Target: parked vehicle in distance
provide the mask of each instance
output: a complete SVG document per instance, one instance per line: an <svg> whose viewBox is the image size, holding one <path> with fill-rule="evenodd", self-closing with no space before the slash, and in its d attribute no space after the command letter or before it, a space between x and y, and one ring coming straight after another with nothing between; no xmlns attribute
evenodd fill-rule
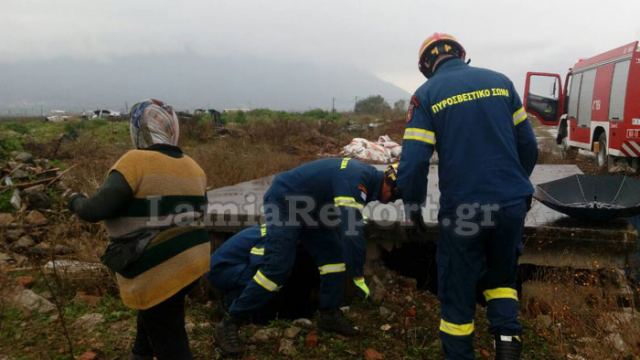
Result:
<svg viewBox="0 0 640 360"><path fill-rule="evenodd" d="M91 119L104 118L118 118L121 116L120 112L104 109L97 109L99 110L94 110L92 116L91 114Z"/></svg>
<svg viewBox="0 0 640 360"><path fill-rule="evenodd" d="M54 122L59 122L68 120L71 117L63 110L51 110L49 115L45 117L46 122L47 121Z"/></svg>
<svg viewBox="0 0 640 360"><path fill-rule="evenodd" d="M536 117L543 125L558 126L557 142L572 157L579 148L594 152L597 165L602 168L606 167L610 169L618 162L623 161L638 171L640 155L640 47L636 41L587 59L581 59L567 72L563 87L560 75L555 73L527 72L524 96L524 104L528 113ZM550 94L540 94L540 84L550 85L551 90Z"/></svg>

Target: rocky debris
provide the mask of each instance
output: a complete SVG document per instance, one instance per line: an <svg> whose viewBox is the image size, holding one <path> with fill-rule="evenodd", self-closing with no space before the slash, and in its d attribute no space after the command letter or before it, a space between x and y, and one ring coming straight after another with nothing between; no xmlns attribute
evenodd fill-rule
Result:
<svg viewBox="0 0 640 360"><path fill-rule="evenodd" d="M302 329L296 326L292 326L286 329L285 329L283 334L285 338L292 339L296 338L300 333Z"/></svg>
<svg viewBox="0 0 640 360"><path fill-rule="evenodd" d="M527 311L531 316L535 317L541 314L546 315L550 315L552 312L552 306L548 302L543 299L540 299L532 296L529 300L527 304Z"/></svg>
<svg viewBox="0 0 640 360"><path fill-rule="evenodd" d="M22 207L22 199L21 199L19 190L15 189L10 200L10 204L15 208L13 209L20 210Z"/></svg>
<svg viewBox="0 0 640 360"><path fill-rule="evenodd" d="M33 209L48 209L52 207L52 201L50 197L46 193L42 192L32 192L34 193L29 193L25 195L25 199L27 204L28 204L28 208Z"/></svg>
<svg viewBox="0 0 640 360"><path fill-rule="evenodd" d="M606 331L610 333L622 331L627 328L631 324L634 319L638 319L637 313L631 312L608 312L601 315L597 320L599 326Z"/></svg>
<svg viewBox="0 0 640 360"><path fill-rule="evenodd" d="M403 286L409 290L413 291L417 290L417 280L413 278L403 277L399 280L401 280L402 286Z"/></svg>
<svg viewBox="0 0 640 360"><path fill-rule="evenodd" d="M276 328L264 328L257 331L256 331L250 339L250 342L255 343L262 343L267 342L272 339L280 337L280 330Z"/></svg>
<svg viewBox="0 0 640 360"><path fill-rule="evenodd" d="M15 222L15 217L10 213L0 213L0 226L3 227L9 226Z"/></svg>
<svg viewBox="0 0 640 360"><path fill-rule="evenodd" d="M490 359L491 355L489 351L488 350L484 348L480 348L479 351L482 358L487 360Z"/></svg>
<svg viewBox="0 0 640 360"><path fill-rule="evenodd" d="M97 306L101 300L101 297L99 296L87 294L86 292L82 291L77 291L73 299L74 304L75 303L82 303L91 306Z"/></svg>
<svg viewBox="0 0 640 360"><path fill-rule="evenodd" d="M20 237L17 241L12 244L11 249L14 251L22 251L26 250L30 248L36 244L34 240L28 235L23 235L25 236Z"/></svg>
<svg viewBox="0 0 640 360"><path fill-rule="evenodd" d="M186 321L185 324L185 331L190 334L195 330L196 326L192 321Z"/></svg>
<svg viewBox="0 0 640 360"><path fill-rule="evenodd" d="M73 328L80 329L86 331L90 331L96 328L100 324L104 323L104 316L99 313L90 313L82 316L77 319L73 324Z"/></svg>
<svg viewBox="0 0 640 360"><path fill-rule="evenodd" d="M23 192L28 195L29 194L41 193L41 192L45 191L46 188L45 188L44 184L38 184L24 189Z"/></svg>
<svg viewBox="0 0 640 360"><path fill-rule="evenodd" d="M92 351L89 351L85 352L76 359L78 360L94 360L98 359L98 354Z"/></svg>
<svg viewBox="0 0 640 360"><path fill-rule="evenodd" d="M54 304L48 301L48 300L29 289L21 288L23 287L19 286L15 289L15 292L11 299L15 306L27 311L34 311L43 313L47 313L51 312L55 310Z"/></svg>
<svg viewBox="0 0 640 360"><path fill-rule="evenodd" d="M289 339L284 339L284 338L280 340L278 351L278 352L286 356L293 356L297 355L297 351L294 344L293 340Z"/></svg>
<svg viewBox="0 0 640 360"><path fill-rule="evenodd" d="M390 317L392 314L391 310L383 306L380 306L379 309L379 313L382 318L386 319L390 318Z"/></svg>
<svg viewBox="0 0 640 360"><path fill-rule="evenodd" d="M51 168L50 161L51 160L45 159L34 159L33 163L34 163L35 166L45 169L47 169Z"/></svg>
<svg viewBox="0 0 640 360"><path fill-rule="evenodd" d="M10 264L13 260L13 258L7 254L0 252L0 266Z"/></svg>
<svg viewBox="0 0 640 360"><path fill-rule="evenodd" d="M36 210L33 210L28 213L24 220L28 224L38 226L46 225L48 222L47 218L40 212Z"/></svg>
<svg viewBox="0 0 640 360"><path fill-rule="evenodd" d="M547 315L540 315L535 318L535 321L539 327L543 329L547 329L551 327L553 323L551 316Z"/></svg>
<svg viewBox="0 0 640 360"><path fill-rule="evenodd" d="M15 280L21 287L29 289L30 288L35 284L35 278L32 276L17 276Z"/></svg>
<svg viewBox="0 0 640 360"><path fill-rule="evenodd" d="M370 290L370 296L371 300L375 303L381 303L384 299L387 292L383 283L376 275L375 275L371 277L371 282L369 286Z"/></svg>
<svg viewBox="0 0 640 360"><path fill-rule="evenodd" d="M620 334L621 333L615 333L608 335L604 340L608 343L612 345L615 349L622 353L627 353L629 352L629 348Z"/></svg>
<svg viewBox="0 0 640 360"><path fill-rule="evenodd" d="M313 326L313 324L311 320L304 318L300 318L295 320L292 322L292 325L303 328L312 328Z"/></svg>
<svg viewBox="0 0 640 360"><path fill-rule="evenodd" d="M306 335L305 340L305 346L309 348L314 348L318 346L318 342L319 338L317 332L315 331L311 331Z"/></svg>
<svg viewBox="0 0 640 360"><path fill-rule="evenodd" d="M4 233L4 238L10 242L13 242L17 240L25 234L23 229L7 229Z"/></svg>
<svg viewBox="0 0 640 360"><path fill-rule="evenodd" d="M75 252L71 247L60 244L57 244L53 246L46 242L42 242L28 250L30 254L37 255L64 255L69 254Z"/></svg>
<svg viewBox="0 0 640 360"><path fill-rule="evenodd" d="M29 177L29 173L27 171L20 169L15 169L12 174L12 178L19 180L27 179Z"/></svg>
<svg viewBox="0 0 640 360"><path fill-rule="evenodd" d="M576 354L567 354L567 360L587 360L587 359L580 355Z"/></svg>
<svg viewBox="0 0 640 360"><path fill-rule="evenodd" d="M34 158L33 155L27 152L12 152L12 157L14 161L21 163L33 163Z"/></svg>
<svg viewBox="0 0 640 360"><path fill-rule="evenodd" d="M44 273L48 275L55 273L62 278L66 280L70 280L91 278L96 279L104 276L109 273L107 269L102 263L86 262L71 260L54 260L46 263L43 268Z"/></svg>
<svg viewBox="0 0 640 360"><path fill-rule="evenodd" d="M376 350L372 348L367 348L364 352L364 359L367 360L382 360L385 358L384 357L381 353Z"/></svg>
<svg viewBox="0 0 640 360"><path fill-rule="evenodd" d="M0 177L3 181L0 185L0 190L5 191L13 191L10 201L15 210L20 211L38 209L50 209L53 205L53 201L51 195L51 190L63 192L66 188L60 184L60 178L66 172L61 172L59 168L53 168L49 160L45 159L34 159L31 154L24 152L12 152L12 160L0 165ZM35 224L25 220L27 224L33 225ZM44 223L35 225L43 225L47 223Z"/></svg>

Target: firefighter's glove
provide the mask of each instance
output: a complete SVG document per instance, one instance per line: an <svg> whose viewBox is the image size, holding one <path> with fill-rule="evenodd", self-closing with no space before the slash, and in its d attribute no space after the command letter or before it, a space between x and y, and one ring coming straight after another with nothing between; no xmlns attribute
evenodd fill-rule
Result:
<svg viewBox="0 0 640 360"><path fill-rule="evenodd" d="M358 296L362 298L362 299L366 299L370 296L370 291L365 281L364 277L354 277L353 280L354 284L362 291L358 293Z"/></svg>

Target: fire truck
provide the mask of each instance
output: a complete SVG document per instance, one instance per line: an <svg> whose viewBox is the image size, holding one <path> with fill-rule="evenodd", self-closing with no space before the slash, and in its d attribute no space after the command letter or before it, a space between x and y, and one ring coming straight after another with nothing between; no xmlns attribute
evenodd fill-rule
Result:
<svg viewBox="0 0 640 360"><path fill-rule="evenodd" d="M640 155L640 47L636 41L592 57L580 60L568 71L563 84L559 74L538 72L527 72L524 96L525 107L528 113L534 116L544 125L557 126L558 133L556 141L563 149L566 156L574 156L581 149L594 152L597 166L610 169L622 161L638 171ZM552 91L540 91L540 84L547 84L543 87Z"/></svg>

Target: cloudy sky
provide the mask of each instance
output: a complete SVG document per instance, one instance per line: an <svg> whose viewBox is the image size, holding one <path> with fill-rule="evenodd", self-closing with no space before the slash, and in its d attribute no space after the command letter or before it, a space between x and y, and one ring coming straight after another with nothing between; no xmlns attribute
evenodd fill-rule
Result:
<svg viewBox="0 0 640 360"><path fill-rule="evenodd" d="M543 0L532 1L502 0L464 1L366 0L250 0L187 0L179 1L157 0L1 0L0 9L0 63L69 57L105 61L127 55L192 52L207 56L244 55L265 59L353 65L370 72L411 92L424 80L416 68L417 49L424 38L435 31L446 32L456 35L465 46L473 64L498 70L509 75L521 90L526 70L564 72L575 60L640 39L640 4L637 0L577 1Z"/></svg>

